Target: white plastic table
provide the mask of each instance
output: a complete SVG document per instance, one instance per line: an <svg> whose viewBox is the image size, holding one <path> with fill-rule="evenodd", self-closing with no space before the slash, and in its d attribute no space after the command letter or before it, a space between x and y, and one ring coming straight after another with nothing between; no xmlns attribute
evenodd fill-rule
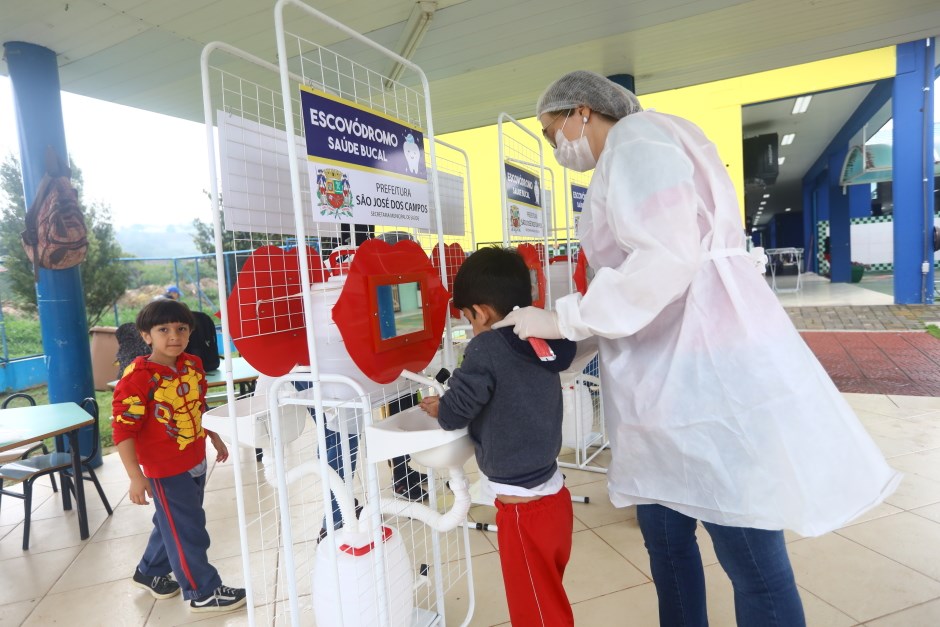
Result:
<svg viewBox="0 0 940 627"><path fill-rule="evenodd" d="M774 291L779 293L800 292L802 287L801 280L803 257L803 248L798 248L788 247L786 248L779 248L767 249L764 251L768 258L771 276L771 286ZM777 276L778 264L790 266L795 265L797 270L795 287L782 287L778 285Z"/></svg>

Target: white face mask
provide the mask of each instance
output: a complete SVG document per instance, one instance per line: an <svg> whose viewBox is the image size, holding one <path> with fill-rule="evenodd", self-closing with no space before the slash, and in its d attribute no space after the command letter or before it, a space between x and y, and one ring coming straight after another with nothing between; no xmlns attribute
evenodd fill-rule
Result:
<svg viewBox="0 0 940 627"><path fill-rule="evenodd" d="M590 148L588 140L584 135L584 129L588 120L584 119L580 138L574 141L568 140L563 133L564 126L567 122L568 117L556 133L556 146L554 150L554 155L559 164L573 171L584 172L593 169L596 165L596 160Z"/></svg>

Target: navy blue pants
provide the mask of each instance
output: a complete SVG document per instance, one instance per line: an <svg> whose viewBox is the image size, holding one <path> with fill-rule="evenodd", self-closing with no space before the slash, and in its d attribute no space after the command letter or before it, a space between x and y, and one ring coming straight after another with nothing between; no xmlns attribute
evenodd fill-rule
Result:
<svg viewBox="0 0 940 627"><path fill-rule="evenodd" d="M187 472L169 477L150 480L156 509L153 519L154 526L138 569L148 577L168 575L171 570L181 587L184 599L200 598L212 593L222 582L217 570L208 562L207 551L210 544L203 503L206 474L194 478Z"/></svg>

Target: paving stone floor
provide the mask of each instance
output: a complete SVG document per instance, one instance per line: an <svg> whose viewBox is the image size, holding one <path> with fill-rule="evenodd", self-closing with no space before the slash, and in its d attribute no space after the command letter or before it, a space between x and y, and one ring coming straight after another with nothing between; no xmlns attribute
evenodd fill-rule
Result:
<svg viewBox="0 0 940 627"><path fill-rule="evenodd" d="M940 340L924 332L825 332L803 332L802 336L841 392L853 393L940 397Z"/></svg>
<svg viewBox="0 0 940 627"><path fill-rule="evenodd" d="M868 305L866 306L818 306L784 307L796 327L800 331L840 330L863 331L900 331L911 330L922 331L928 323L940 326L940 305Z"/></svg>

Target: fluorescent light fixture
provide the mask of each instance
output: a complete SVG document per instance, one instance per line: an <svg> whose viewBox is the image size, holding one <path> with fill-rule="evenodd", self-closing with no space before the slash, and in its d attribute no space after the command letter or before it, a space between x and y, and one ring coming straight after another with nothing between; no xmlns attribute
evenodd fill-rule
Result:
<svg viewBox="0 0 940 627"><path fill-rule="evenodd" d="M783 136L780 142L782 146L786 146L792 144L795 138L795 133L788 133Z"/></svg>
<svg viewBox="0 0 940 627"><path fill-rule="evenodd" d="M797 98L794 104L791 114L795 115L800 114L806 112L810 103L812 99L812 95L805 95Z"/></svg>
<svg viewBox="0 0 940 627"><path fill-rule="evenodd" d="M787 157L781 156L779 157L778 158L778 165L783 165Z"/></svg>
<svg viewBox="0 0 940 627"><path fill-rule="evenodd" d="M770 197L770 195L768 192L767 194L763 194L762 198L766 199Z"/></svg>
<svg viewBox="0 0 940 627"><path fill-rule="evenodd" d="M787 207L786 209L785 207L785 212L790 212L792 208L791 207Z"/></svg>
<svg viewBox="0 0 940 627"><path fill-rule="evenodd" d="M437 2L432 0L418 0L414 5L399 41L399 55L408 60L412 58L430 26L434 13L437 8ZM401 63L396 62L392 67L384 84L386 89L390 89L393 83L400 78L405 68Z"/></svg>

